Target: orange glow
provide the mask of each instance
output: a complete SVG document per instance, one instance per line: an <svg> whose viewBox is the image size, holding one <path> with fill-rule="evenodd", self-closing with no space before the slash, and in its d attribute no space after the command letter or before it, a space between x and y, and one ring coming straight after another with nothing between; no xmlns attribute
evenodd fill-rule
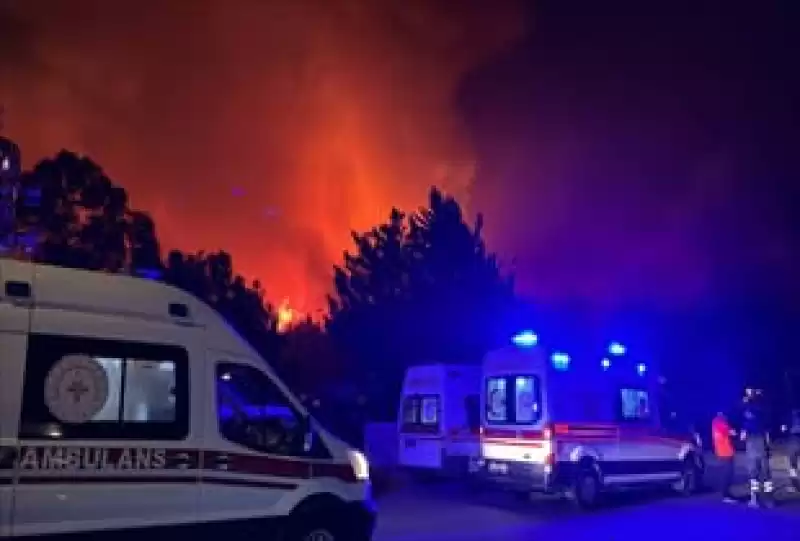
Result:
<svg viewBox="0 0 800 541"><path fill-rule="evenodd" d="M368 228L387 217L391 207L416 209L434 183L463 199L470 184L475 160L455 106L455 94L464 74L518 37L523 30L517 1L465 2L455 12L451 2L427 0L241 1L232 6L213 0L159 2L84 0L77 2L19 2L0 5L1 40L15 39L16 47L0 46L0 101L8 105L6 134L19 142L26 165L63 147L88 154L129 191L133 206L153 213L164 249L229 250L237 271L263 281L268 299L290 298L300 314L321 309L331 283L331 268L351 245L350 230Z"/></svg>
<svg viewBox="0 0 800 541"><path fill-rule="evenodd" d="M277 332L282 333L288 331L295 322L298 315L295 310L290 307L288 299L286 299L277 307Z"/></svg>

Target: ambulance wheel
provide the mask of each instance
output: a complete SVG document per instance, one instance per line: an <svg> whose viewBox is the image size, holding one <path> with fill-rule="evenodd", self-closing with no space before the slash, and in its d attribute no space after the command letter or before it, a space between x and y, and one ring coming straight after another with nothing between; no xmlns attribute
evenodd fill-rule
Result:
<svg viewBox="0 0 800 541"><path fill-rule="evenodd" d="M299 521L297 516L289 525L286 531L280 541L351 541L341 527L332 521L318 520L308 516Z"/></svg>
<svg viewBox="0 0 800 541"><path fill-rule="evenodd" d="M589 464L583 464L579 469L575 477L572 489L570 494L572 502L579 508L585 510L593 509L597 507L601 498L602 484L599 476L595 468Z"/></svg>
<svg viewBox="0 0 800 541"><path fill-rule="evenodd" d="M357 529L364 524L350 513L347 508L339 501L331 497L322 496L313 498L303 503L288 517L287 522L279 541L366 541L365 533Z"/></svg>
<svg viewBox="0 0 800 541"><path fill-rule="evenodd" d="M702 479L702 471L698 466L694 457L690 455L684 460L680 479L675 483L674 488L681 496L690 496L697 493L700 489Z"/></svg>

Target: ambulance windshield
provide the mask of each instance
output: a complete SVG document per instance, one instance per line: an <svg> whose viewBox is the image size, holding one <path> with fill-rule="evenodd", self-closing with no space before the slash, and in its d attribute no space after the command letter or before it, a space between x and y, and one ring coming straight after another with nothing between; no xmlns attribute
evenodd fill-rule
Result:
<svg viewBox="0 0 800 541"><path fill-rule="evenodd" d="M507 376L491 377L486 380L486 419L489 424L533 424L539 421L541 417L540 390L539 380L536 376L528 375L517 375L515 376Z"/></svg>

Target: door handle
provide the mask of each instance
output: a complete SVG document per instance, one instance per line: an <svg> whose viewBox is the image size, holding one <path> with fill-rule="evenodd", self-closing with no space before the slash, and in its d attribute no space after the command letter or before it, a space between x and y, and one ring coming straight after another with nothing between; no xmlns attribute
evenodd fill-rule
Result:
<svg viewBox="0 0 800 541"><path fill-rule="evenodd" d="M214 457L213 462L214 468L222 470L227 470L230 464L230 456L226 454L219 454Z"/></svg>
<svg viewBox="0 0 800 541"><path fill-rule="evenodd" d="M171 462L175 466L181 469L186 469L191 468L195 466L196 460L188 453L182 453L177 454Z"/></svg>

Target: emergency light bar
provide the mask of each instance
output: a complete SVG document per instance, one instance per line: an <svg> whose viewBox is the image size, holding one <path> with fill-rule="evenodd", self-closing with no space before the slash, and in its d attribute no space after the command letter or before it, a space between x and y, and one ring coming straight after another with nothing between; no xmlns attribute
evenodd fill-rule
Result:
<svg viewBox="0 0 800 541"><path fill-rule="evenodd" d="M617 342L612 342L609 346L608 351L610 355L619 356L625 355L627 349L623 345Z"/></svg>
<svg viewBox="0 0 800 541"><path fill-rule="evenodd" d="M538 336L534 332L530 331L523 331L512 337L512 342L516 345L520 347L532 347L538 344Z"/></svg>
<svg viewBox="0 0 800 541"><path fill-rule="evenodd" d="M551 360L554 368L557 370L563 371L568 369L570 358L566 353L559 353L561 352L552 354Z"/></svg>

